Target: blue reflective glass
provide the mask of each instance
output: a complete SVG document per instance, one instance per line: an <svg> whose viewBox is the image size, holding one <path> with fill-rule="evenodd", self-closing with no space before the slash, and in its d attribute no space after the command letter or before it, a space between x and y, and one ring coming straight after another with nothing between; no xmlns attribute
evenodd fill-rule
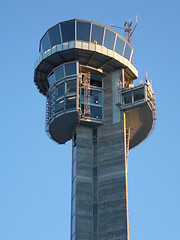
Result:
<svg viewBox="0 0 180 240"><path fill-rule="evenodd" d="M72 202L72 217L75 213L76 209L76 197L73 197Z"/></svg>
<svg viewBox="0 0 180 240"><path fill-rule="evenodd" d="M67 81L66 84L67 88L66 86L66 94L72 93L76 93L76 83L77 85L76 80L69 80L71 81Z"/></svg>
<svg viewBox="0 0 180 240"><path fill-rule="evenodd" d="M92 106L90 106L90 117L94 118L98 120L101 120L102 118L102 107Z"/></svg>
<svg viewBox="0 0 180 240"><path fill-rule="evenodd" d="M87 41L88 43L90 35L90 30L91 24L86 22L79 22L78 20L77 25L77 40Z"/></svg>
<svg viewBox="0 0 180 240"><path fill-rule="evenodd" d="M97 204L93 204L93 214L95 217L98 213L98 208Z"/></svg>
<svg viewBox="0 0 180 240"><path fill-rule="evenodd" d="M73 165L72 178L74 179L76 175L76 160L75 162L74 160Z"/></svg>
<svg viewBox="0 0 180 240"><path fill-rule="evenodd" d="M76 62L72 62L72 63L65 64L64 67L65 65L65 70L66 76L71 75L77 74L76 73Z"/></svg>
<svg viewBox="0 0 180 240"><path fill-rule="evenodd" d="M55 88L54 88L50 91L49 96L49 104L52 105L55 101Z"/></svg>
<svg viewBox="0 0 180 240"><path fill-rule="evenodd" d="M60 101L56 102L55 111L57 113L63 111L64 111L64 99L61 99L63 100L58 100Z"/></svg>
<svg viewBox="0 0 180 240"><path fill-rule="evenodd" d="M90 90L90 103L100 105L102 105L102 91L92 90Z"/></svg>
<svg viewBox="0 0 180 240"><path fill-rule="evenodd" d="M57 25L56 25L50 29L48 30L49 36L51 47L51 48L56 45L61 43L60 32L59 28L59 24Z"/></svg>
<svg viewBox="0 0 180 240"><path fill-rule="evenodd" d="M48 78L49 85L52 86L52 85L55 81L55 77L53 73L52 76L51 74Z"/></svg>
<svg viewBox="0 0 180 240"><path fill-rule="evenodd" d="M75 226L76 216L74 214L72 217L72 221L71 225L72 223L71 228L71 234L74 235L75 233Z"/></svg>
<svg viewBox="0 0 180 240"><path fill-rule="evenodd" d="M92 31L91 42L97 42L97 44L102 45L104 30L104 28L93 24L92 27Z"/></svg>
<svg viewBox="0 0 180 240"><path fill-rule="evenodd" d="M61 98L64 97L65 91L65 86L64 82L60 84L57 86L57 98Z"/></svg>
<svg viewBox="0 0 180 240"><path fill-rule="evenodd" d="M47 32L44 37L43 37L41 41L43 52L49 49L50 49L50 44L48 34L48 32Z"/></svg>
<svg viewBox="0 0 180 240"><path fill-rule="evenodd" d="M127 43L125 48L124 57L129 60L130 60L130 58L132 50L128 43Z"/></svg>
<svg viewBox="0 0 180 240"><path fill-rule="evenodd" d="M63 43L75 40L75 22L76 21L72 20L70 21L69 21L61 23L61 27L62 37Z"/></svg>
<svg viewBox="0 0 180 240"><path fill-rule="evenodd" d="M72 188L73 188L72 191L72 197L74 197L76 193L76 178L73 179Z"/></svg>
<svg viewBox="0 0 180 240"><path fill-rule="evenodd" d="M66 98L66 110L75 110L76 108L76 96L73 96Z"/></svg>
<svg viewBox="0 0 180 240"><path fill-rule="evenodd" d="M58 68L54 70L56 81L57 81L62 78L64 77L64 68L65 67L62 66L58 67Z"/></svg>
<svg viewBox="0 0 180 240"><path fill-rule="evenodd" d="M73 161L77 160L76 159L76 146L73 146Z"/></svg>
<svg viewBox="0 0 180 240"><path fill-rule="evenodd" d="M93 177L96 177L97 175L97 167L93 168Z"/></svg>
<svg viewBox="0 0 180 240"><path fill-rule="evenodd" d="M114 46L114 43L116 34L113 32L107 29L106 30L105 35L104 46L109 49L113 50Z"/></svg>
<svg viewBox="0 0 180 240"><path fill-rule="evenodd" d="M124 40L119 37L117 37L115 49L115 53L116 52L121 55L123 54L124 47L125 43L125 41L122 41Z"/></svg>

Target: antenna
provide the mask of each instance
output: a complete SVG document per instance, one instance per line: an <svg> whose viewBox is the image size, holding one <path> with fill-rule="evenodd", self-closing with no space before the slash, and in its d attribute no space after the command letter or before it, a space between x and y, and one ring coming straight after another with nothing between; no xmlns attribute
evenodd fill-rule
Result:
<svg viewBox="0 0 180 240"><path fill-rule="evenodd" d="M126 20L124 24L124 27L122 27L111 24L111 27L122 29L124 29L125 33L125 37L129 43L131 43L131 39L132 35L134 32L137 26L138 22L138 19L136 14L136 23L133 28L133 22L129 20L129 21Z"/></svg>

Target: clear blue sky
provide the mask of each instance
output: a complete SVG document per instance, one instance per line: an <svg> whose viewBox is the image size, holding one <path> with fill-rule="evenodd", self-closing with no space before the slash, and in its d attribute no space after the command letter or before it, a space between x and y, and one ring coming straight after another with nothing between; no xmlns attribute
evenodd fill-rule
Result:
<svg viewBox="0 0 180 240"><path fill-rule="evenodd" d="M149 138L130 152L128 171L130 240L162 240L179 239L180 219L180 180L179 176L180 166L180 142L179 138L180 132L179 75L180 33L179 24L180 26L179 14L180 4L178 0L166 1L144 1L136 0L122 1L118 0L104 1L93 0L89 1L59 1L55 0L47 1L38 0L26 1L18 0L14 1L3 1L1 5L0 24L1 28L0 51L1 88L0 99L1 104L0 133L0 240L59 240L69 240L70 230L71 154L71 142L60 146L48 138L45 132L45 99L37 90L33 82L34 63L38 57L38 48L39 40L48 28L61 21L73 18L88 19L108 26L112 23L119 25L123 25L125 19L135 20L136 13L138 17L138 26L133 36L133 43L135 54L135 64L139 71L139 80L144 78L146 70L153 83L153 87L156 94L158 115L158 120L155 130Z"/></svg>

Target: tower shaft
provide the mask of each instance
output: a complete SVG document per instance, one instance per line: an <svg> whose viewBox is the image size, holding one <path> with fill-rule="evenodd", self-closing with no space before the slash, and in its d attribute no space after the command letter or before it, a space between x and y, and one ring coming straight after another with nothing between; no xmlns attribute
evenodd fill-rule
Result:
<svg viewBox="0 0 180 240"><path fill-rule="evenodd" d="M115 89L112 88L114 75L113 73L104 82L104 86L105 90L104 95L104 119L107 119L102 126L94 129L84 126L77 126L75 132L75 137L73 143L73 150L76 144L76 156L72 156L76 161L76 176L72 182L72 228L71 235L72 239L81 240L94 240L117 239L128 240L128 216L127 193L127 177L126 144L126 137L125 114L120 114L118 122L113 123L113 110L112 112L113 97ZM76 203L74 206L74 200ZM73 166L73 171L75 171Z"/></svg>

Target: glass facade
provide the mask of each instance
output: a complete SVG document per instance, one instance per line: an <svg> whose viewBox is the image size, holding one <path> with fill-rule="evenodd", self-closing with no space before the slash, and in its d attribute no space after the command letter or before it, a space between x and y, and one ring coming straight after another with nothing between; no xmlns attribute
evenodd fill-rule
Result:
<svg viewBox="0 0 180 240"><path fill-rule="evenodd" d="M49 104L51 111L49 111L49 122L58 114L63 113L67 111L74 110L75 112L76 108L76 90L78 71L78 62L69 62L71 63L66 63L54 69L51 73L48 78L49 88Z"/></svg>
<svg viewBox="0 0 180 240"><path fill-rule="evenodd" d="M52 70L48 77L49 88L49 92L47 100L48 101L48 105L46 125L47 127L53 119L60 115L64 114L69 111L74 111L79 112L80 119L102 123L103 119L103 79L101 76L88 73L89 79L89 84L88 86L85 84L87 73L79 73L79 64L76 60L75 62L71 62L63 64L59 66ZM85 107L87 110L87 103L88 104L89 114L85 114ZM86 102L87 98L89 103Z"/></svg>
<svg viewBox="0 0 180 240"><path fill-rule="evenodd" d="M103 120L103 79L101 76L95 75L90 75L90 86L88 87L88 91L89 95L88 96L90 109L90 113L88 117L92 120L98 121L102 122ZM87 87L85 83L85 80L83 80L80 89L80 107L82 114L82 116L85 115L85 107L86 97L85 92ZM87 76L85 75L81 77L84 79Z"/></svg>
<svg viewBox="0 0 180 240"><path fill-rule="evenodd" d="M89 42L104 46L105 47L125 57L126 59L131 60L132 50L132 48L128 42L120 35L112 30L100 25L93 23L89 21L75 20L72 20L68 21L62 22L49 29L43 37L40 42L40 52L44 52L48 50L57 45L67 43L73 41L80 41Z"/></svg>

